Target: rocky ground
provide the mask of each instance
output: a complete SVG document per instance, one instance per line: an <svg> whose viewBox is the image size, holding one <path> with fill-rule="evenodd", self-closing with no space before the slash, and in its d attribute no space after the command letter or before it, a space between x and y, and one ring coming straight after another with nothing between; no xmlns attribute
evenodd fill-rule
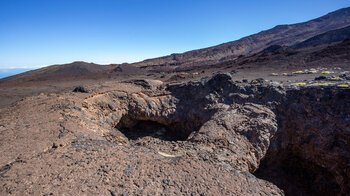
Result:
<svg viewBox="0 0 350 196"><path fill-rule="evenodd" d="M350 190L350 80L350 8L344 8L307 22L290 25L281 25L241 39L216 46L133 63L101 65L79 61L61 65L53 65L6 78L0 79L0 195L204 195L347 195Z"/></svg>
<svg viewBox="0 0 350 196"><path fill-rule="evenodd" d="M313 70L296 70L285 75L281 72L267 75L281 80L259 79L247 79L234 77L230 74L220 74L204 77L200 73L185 77L186 82L179 83L169 80L170 76L162 80L152 79L104 80L97 83L91 82L87 85L72 92L74 85L64 92L45 92L35 96L27 97L0 110L0 195L12 194L17 195L69 195L74 194L89 195L93 194L108 195L296 195L345 195L349 192L350 162L350 92L348 75L345 69L323 70L316 68L316 73L306 73Z"/></svg>

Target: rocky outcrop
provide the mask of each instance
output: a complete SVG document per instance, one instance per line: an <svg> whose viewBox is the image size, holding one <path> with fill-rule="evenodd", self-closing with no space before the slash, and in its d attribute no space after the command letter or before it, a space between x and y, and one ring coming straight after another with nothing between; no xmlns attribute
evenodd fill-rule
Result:
<svg viewBox="0 0 350 196"><path fill-rule="evenodd" d="M98 122L107 122L111 129L116 128L129 135L130 130L135 130L141 122L145 128L146 122L155 124L167 130L167 134L173 135L175 138L185 140L181 143L186 149L180 150L185 154L194 154L215 163L244 171L254 172L267 151L271 137L277 132L277 123L275 115L272 109L274 100L281 99L283 92L275 88L266 86L239 85L233 82L229 74L219 74L206 81L177 85L171 85L162 91L147 91L130 94L116 92L112 92L87 99L86 112L94 111L93 116L99 116Z"/></svg>
<svg viewBox="0 0 350 196"><path fill-rule="evenodd" d="M6 152L7 159L3 159L0 174L0 193L27 194L103 194L110 195L125 194L176 195L180 194L243 195L323 194L344 195L349 191L349 166L350 162L349 133L350 90L346 88L328 87L283 87L258 79L248 83L234 82L230 74L217 74L210 78L178 84L166 84L155 80L136 80L117 84L115 89L90 93L73 93L57 96L44 96L21 101L11 110L7 111L6 116L11 116L14 111L19 117L24 115L22 108L33 102L39 104L44 113L50 113L49 123L55 123L50 119L60 118L59 125L49 128L45 126L48 122L31 120L34 129L7 124L5 120L0 121L2 134L0 138L3 142L14 130L29 135L36 133L33 137L20 140L26 142L26 157L16 150L15 140L7 147L1 146L2 152ZM50 135L50 139L41 138L40 146L35 146L37 134L36 130L41 130ZM40 105L44 100L50 107ZM46 147L40 152L42 146Z"/></svg>
<svg viewBox="0 0 350 196"><path fill-rule="evenodd" d="M329 193L340 194L344 193L348 190L347 181L348 177L346 173L350 154L347 147L349 139L347 134L349 125L349 90L337 88L326 88L312 87L299 89L278 87L270 85L261 80L256 80L255 84L241 83L234 82L229 74L218 74L211 78L185 84L169 85L158 91L147 91L131 94L118 95L111 93L88 100L91 106L103 118L98 121L109 122L111 128L115 127L122 130L121 134L127 135L133 129L141 130L135 126L143 121L148 123L155 122L159 125L158 134L169 134L163 137L158 137L151 133L134 138L131 142L124 139L129 144L143 146L178 156L187 156L196 157L218 166L222 166L230 170L251 172L265 179L275 182L289 193L298 191L302 194L321 193L325 191ZM269 169L277 167L294 168L288 161L297 161L298 166L309 172L303 175L309 175L301 187L291 183L285 184L282 182L289 182L293 177L283 176L283 171L277 178ZM101 102L113 105L117 102L117 106L101 106ZM257 172L262 159L264 163ZM315 180L319 180L316 185L312 184ZM151 136L145 141L145 136ZM144 128L149 125L141 124ZM155 137L157 141L150 140ZM174 136L173 142L170 135ZM324 185L331 182L330 186Z"/></svg>
<svg viewBox="0 0 350 196"><path fill-rule="evenodd" d="M299 90L288 90L286 94L286 100L278 109L279 130L272 143L265 159L261 167L256 175L273 182L288 192L300 195L343 195L349 192L350 140L350 89L320 88L308 88Z"/></svg>

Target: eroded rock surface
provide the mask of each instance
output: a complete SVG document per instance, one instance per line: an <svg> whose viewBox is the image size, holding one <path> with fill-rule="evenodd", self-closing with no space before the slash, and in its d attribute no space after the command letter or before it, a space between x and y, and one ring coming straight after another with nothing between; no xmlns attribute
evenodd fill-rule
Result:
<svg viewBox="0 0 350 196"><path fill-rule="evenodd" d="M332 88L322 89L323 88L311 89L308 88L300 90L291 90L287 91L286 101L279 108L278 114L279 120L279 131L270 145L269 153L261 167L256 174L275 183L288 192L303 195L346 195L350 190L350 152L350 89L341 90Z"/></svg>
<svg viewBox="0 0 350 196"><path fill-rule="evenodd" d="M342 195L349 190L349 116L349 90L340 88L284 88L257 80L252 83L238 83L233 81L230 74L219 74L210 78L179 84L166 85L159 81L139 80L113 84L90 93L74 93L43 95L24 99L9 108L1 110L0 127L1 154L0 187L0 194L95 194L116 195L120 194L141 195L176 195L180 194L193 195L281 195L291 193L309 194L316 190ZM309 172L304 180L304 187L292 182L300 178L299 174L305 171ZM288 173L289 168L295 170L295 176ZM329 182L330 188L320 189ZM318 184L312 184L315 180Z"/></svg>
<svg viewBox="0 0 350 196"><path fill-rule="evenodd" d="M202 158L211 162L225 166L230 169L234 168L243 171L255 172L261 159L266 154L271 138L277 131L277 123L275 113L270 109L274 107L274 102L283 97L283 92L275 88L264 86L238 85L233 82L230 75L220 74L206 81L169 86L165 89L160 91L146 91L128 94L121 92L110 92L102 95L94 96L86 100L86 106L84 110L87 116L98 117L97 121L113 132L118 131L126 132L143 122L153 122L163 126L164 132L184 141L176 143L177 155L189 155ZM158 150L163 145L167 152L173 153L174 149L169 148L171 141L162 141L161 137L155 141L151 138L146 142L143 137L135 142ZM130 143L124 137L120 137L120 143ZM160 129L158 135L163 133ZM168 138L163 140L172 140Z"/></svg>

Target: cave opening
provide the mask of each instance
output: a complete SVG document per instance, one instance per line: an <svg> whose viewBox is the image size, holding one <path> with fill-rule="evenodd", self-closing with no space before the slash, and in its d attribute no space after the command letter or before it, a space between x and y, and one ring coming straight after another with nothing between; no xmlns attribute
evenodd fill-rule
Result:
<svg viewBox="0 0 350 196"><path fill-rule="evenodd" d="M180 122L167 124L163 124L155 121L147 120L141 120L131 119L127 117L123 117L117 125L116 128L127 137L130 141L134 140L138 140L139 138L150 137L156 138L160 140L167 141L186 141L189 136L192 132L198 130L200 126L195 126L195 124L191 124L188 122Z"/></svg>
<svg viewBox="0 0 350 196"><path fill-rule="evenodd" d="M268 153L264 159L261 162L258 170L254 172L254 175L259 178L272 182L284 191L286 195L339 195L341 188L337 182L333 174L326 169L316 164L311 160L304 159L295 152L288 150L284 150L276 153Z"/></svg>

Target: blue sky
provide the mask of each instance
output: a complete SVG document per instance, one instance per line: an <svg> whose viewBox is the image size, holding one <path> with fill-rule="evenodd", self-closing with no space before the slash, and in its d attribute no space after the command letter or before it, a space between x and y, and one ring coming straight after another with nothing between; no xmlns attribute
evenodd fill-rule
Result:
<svg viewBox="0 0 350 196"><path fill-rule="evenodd" d="M270 0L214 0L210 1L202 0L52 0L0 0L0 69L19 68L35 68L47 65L68 63L75 61L84 61L104 64L140 61L144 59L206 47L237 39L275 26L279 24L288 24L306 21L323 15L327 13L350 5L349 0L296 0L292 1Z"/></svg>

